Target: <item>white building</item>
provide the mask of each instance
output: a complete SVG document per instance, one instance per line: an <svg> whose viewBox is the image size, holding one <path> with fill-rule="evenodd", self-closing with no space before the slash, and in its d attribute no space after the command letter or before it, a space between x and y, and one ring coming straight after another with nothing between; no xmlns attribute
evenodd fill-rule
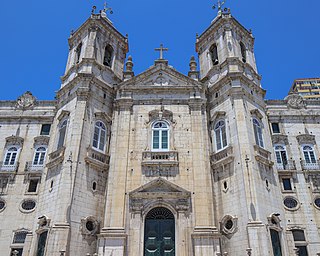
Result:
<svg viewBox="0 0 320 256"><path fill-rule="evenodd" d="M131 56L125 63L128 46L127 38L116 30L103 11L90 17L69 39L70 50L65 73L55 101L37 101L29 91L14 101L0 101L0 154L3 158L0 164L0 255L37 256L69 255L129 256L254 255L269 256L320 255L320 162L320 101L307 101L295 93L282 100L264 100L265 91L261 86L254 55L254 39L252 33L242 26L227 9L218 15L205 32L197 38L196 46L199 59L199 73L195 58L191 58L188 76L182 74L169 65L167 60L159 58L151 68L135 77Z"/></svg>

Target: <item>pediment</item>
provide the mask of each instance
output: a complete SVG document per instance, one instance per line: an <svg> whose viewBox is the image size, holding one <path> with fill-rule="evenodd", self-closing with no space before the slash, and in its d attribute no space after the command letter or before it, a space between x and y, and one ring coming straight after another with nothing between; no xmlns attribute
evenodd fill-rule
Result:
<svg viewBox="0 0 320 256"><path fill-rule="evenodd" d="M180 197L184 195L185 196L189 196L190 192L162 178L158 178L158 179L152 181L142 186L135 190L130 193L130 197L140 197L138 198L154 195L164 194L169 195L171 196L176 195Z"/></svg>
<svg viewBox="0 0 320 256"><path fill-rule="evenodd" d="M161 88L165 87L166 89L172 87L172 88L183 87L189 87L193 88L195 86L202 87L202 83L199 82L177 71L173 68L164 64L157 64L144 72L120 84L121 89L137 87L138 88L152 87L157 88Z"/></svg>

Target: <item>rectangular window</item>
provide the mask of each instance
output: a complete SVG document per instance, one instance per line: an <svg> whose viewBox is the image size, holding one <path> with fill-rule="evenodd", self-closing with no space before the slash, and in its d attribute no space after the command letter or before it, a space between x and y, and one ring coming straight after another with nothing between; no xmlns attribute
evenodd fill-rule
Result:
<svg viewBox="0 0 320 256"><path fill-rule="evenodd" d="M153 149L159 149L159 131L153 131Z"/></svg>
<svg viewBox="0 0 320 256"><path fill-rule="evenodd" d="M272 132L276 134L280 133L279 123L271 123L272 131Z"/></svg>
<svg viewBox="0 0 320 256"><path fill-rule="evenodd" d="M282 178L283 189L286 191L291 191L292 189L291 181L290 178Z"/></svg>
<svg viewBox="0 0 320 256"><path fill-rule="evenodd" d="M51 126L50 124L43 124L41 128L40 136L41 135L49 135Z"/></svg>
<svg viewBox="0 0 320 256"><path fill-rule="evenodd" d="M37 189L39 181L38 179L31 179L29 183L28 190L28 192L33 193L37 192Z"/></svg>
<svg viewBox="0 0 320 256"><path fill-rule="evenodd" d="M168 149L168 131L162 131L162 149Z"/></svg>

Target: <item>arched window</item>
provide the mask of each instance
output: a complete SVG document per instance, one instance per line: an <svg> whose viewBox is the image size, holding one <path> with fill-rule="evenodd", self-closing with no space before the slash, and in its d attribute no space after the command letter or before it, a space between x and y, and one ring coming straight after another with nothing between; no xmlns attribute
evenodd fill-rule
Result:
<svg viewBox="0 0 320 256"><path fill-rule="evenodd" d="M5 158L4 160L4 164L5 166L14 165L16 164L17 157L18 155L18 150L20 150L16 147L10 147L6 152Z"/></svg>
<svg viewBox="0 0 320 256"><path fill-rule="evenodd" d="M103 63L105 66L112 67L112 62L113 52L113 48L109 45L107 45L105 49Z"/></svg>
<svg viewBox="0 0 320 256"><path fill-rule="evenodd" d="M312 146L310 145L305 145L302 147L305 163L307 164L316 163L316 160L314 150Z"/></svg>
<svg viewBox="0 0 320 256"><path fill-rule="evenodd" d="M43 146L39 146L41 147L36 148L35 155L34 153L33 165L38 165L42 166L44 163L46 152L47 148Z"/></svg>
<svg viewBox="0 0 320 256"><path fill-rule="evenodd" d="M159 122L154 123L152 127L152 149L155 150L168 150L169 148L169 127L167 123L162 121L157 121Z"/></svg>
<svg viewBox="0 0 320 256"><path fill-rule="evenodd" d="M246 57L246 49L245 45L241 42L240 43L240 47L242 59L243 62L246 62L247 58Z"/></svg>
<svg viewBox="0 0 320 256"><path fill-rule="evenodd" d="M106 127L104 123L100 121L97 121L95 124L94 134L93 139L93 148L97 149L101 151L105 151L106 139Z"/></svg>
<svg viewBox="0 0 320 256"><path fill-rule="evenodd" d="M218 45L214 44L210 47L210 54L212 62L213 65L217 65L219 63L218 54L217 46Z"/></svg>
<svg viewBox="0 0 320 256"><path fill-rule="evenodd" d="M57 147L58 149L64 146L64 144L66 133L67 124L67 120L65 120L61 122L59 126L59 136L58 143Z"/></svg>
<svg viewBox="0 0 320 256"><path fill-rule="evenodd" d="M273 229L270 229L271 240L272 242L273 252L273 256L282 256L281 243L279 232Z"/></svg>
<svg viewBox="0 0 320 256"><path fill-rule="evenodd" d="M283 167L285 170L285 168L288 163L286 149L284 145L275 145L274 150L275 148L275 152L277 165Z"/></svg>
<svg viewBox="0 0 320 256"><path fill-rule="evenodd" d="M76 63L79 63L81 55L82 47L82 42L77 46L76 51Z"/></svg>
<svg viewBox="0 0 320 256"><path fill-rule="evenodd" d="M225 125L225 121L221 120L217 122L214 127L215 136L216 148L218 150L220 150L226 147L227 145L226 129Z"/></svg>
<svg viewBox="0 0 320 256"><path fill-rule="evenodd" d="M254 132L256 143L257 145L263 148L264 146L262 132L262 126L260 122L256 119L254 118L253 120L253 124Z"/></svg>
<svg viewBox="0 0 320 256"><path fill-rule="evenodd" d="M47 239L48 231L46 231L42 233L38 236L38 242L36 256L43 256L45 255L45 251L46 243Z"/></svg>

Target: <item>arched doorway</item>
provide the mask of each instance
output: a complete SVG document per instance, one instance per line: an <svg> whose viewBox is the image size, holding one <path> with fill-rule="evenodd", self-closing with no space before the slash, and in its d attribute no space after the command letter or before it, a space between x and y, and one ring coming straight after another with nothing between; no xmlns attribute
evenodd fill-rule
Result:
<svg viewBox="0 0 320 256"><path fill-rule="evenodd" d="M162 207L158 207L151 210L147 215L145 220L144 251L144 256L151 256L149 255L158 256L175 256L175 223L174 216L171 211L166 208Z"/></svg>

